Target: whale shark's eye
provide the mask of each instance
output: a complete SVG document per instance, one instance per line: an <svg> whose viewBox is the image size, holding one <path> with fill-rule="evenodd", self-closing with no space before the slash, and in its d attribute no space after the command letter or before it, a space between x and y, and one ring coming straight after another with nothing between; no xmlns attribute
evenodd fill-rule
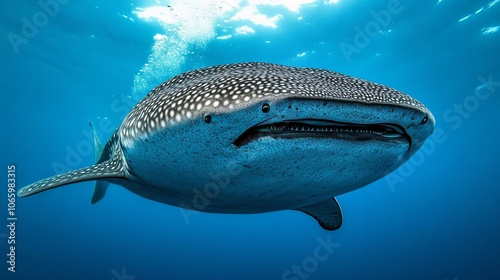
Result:
<svg viewBox="0 0 500 280"><path fill-rule="evenodd" d="M426 116L422 119L421 124L424 124L428 122L428 116Z"/></svg>
<svg viewBox="0 0 500 280"><path fill-rule="evenodd" d="M208 115L204 117L204 121L207 123L210 123L211 121L211 117L212 116Z"/></svg>
<svg viewBox="0 0 500 280"><path fill-rule="evenodd" d="M264 113L268 113L270 110L270 105L266 103L265 102L262 106L262 112Z"/></svg>

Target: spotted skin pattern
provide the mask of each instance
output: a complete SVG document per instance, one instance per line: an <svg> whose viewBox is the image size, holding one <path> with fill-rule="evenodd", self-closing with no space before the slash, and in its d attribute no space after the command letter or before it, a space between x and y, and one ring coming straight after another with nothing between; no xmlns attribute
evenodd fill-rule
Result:
<svg viewBox="0 0 500 280"><path fill-rule="evenodd" d="M316 98L363 102L377 104L395 104L415 108L427 112L424 105L410 96L391 88L323 69L307 68L301 68L265 63L241 63L216 66L192 71L179 75L161 84L151 91L132 111L124 121L120 133L121 139L126 143L130 143L136 139L168 126L183 122L188 119L197 118L206 111L226 112L250 106L264 98L280 97L299 98Z"/></svg>

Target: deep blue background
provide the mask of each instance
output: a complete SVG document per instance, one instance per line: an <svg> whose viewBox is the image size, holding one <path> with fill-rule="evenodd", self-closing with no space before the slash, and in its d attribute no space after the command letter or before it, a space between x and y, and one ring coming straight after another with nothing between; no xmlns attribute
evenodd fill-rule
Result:
<svg viewBox="0 0 500 280"><path fill-rule="evenodd" d="M311 218L299 212L287 211L256 215L227 215L205 214L194 215L188 225L177 208L145 200L117 186L111 186L105 199L96 205L89 204L93 185L89 182L62 188L17 201L17 262L15 275L6 271L6 199L0 198L0 279L117 279L113 273L123 271L137 279L281 279L284 272L312 255L318 244L317 237L340 244L326 261L320 261L316 270L307 275L311 279L500 279L500 192L499 177L500 31L483 35L484 28L500 26L500 2L486 9L494 1L401 1L402 12L392 16L392 21L362 49L347 60L339 47L342 42L352 44L356 27L364 28L373 18L370 12L385 9L389 1L340 0L336 5L324 5L322 1L302 7L299 14L277 7L261 7L272 16L278 12L283 15L276 29L217 19L216 36L227 35L226 25L248 25L255 29L255 34L235 36L226 40L210 39L202 46L191 46L179 71L217 64L246 61L264 61L291 65L326 68L388 85L404 91L422 101L434 114L440 134L430 140L430 150L393 173L399 181L391 186L387 179L382 179L366 187L338 198L344 213L344 225L336 232L325 232ZM135 100L131 97L134 77L148 60L155 34L163 32L159 26L139 19L131 13L134 7L121 1L70 1L16 53L6 36L10 32L20 33L23 17L30 17L41 9L34 1L4 1L0 4L1 90L0 111L2 122L0 177L6 180L0 185L6 189L7 164L16 164L18 187L55 174L54 161L74 168L93 164L93 151L87 149L88 120L103 126L106 118L115 128ZM476 104L475 91L491 74L490 96ZM474 108L462 116L448 111L465 102ZM68 150L79 148L80 160L67 161ZM151 5L142 1L133 1L138 8ZM112 133L101 126L105 139ZM130 21L117 13L126 14L136 21Z"/></svg>

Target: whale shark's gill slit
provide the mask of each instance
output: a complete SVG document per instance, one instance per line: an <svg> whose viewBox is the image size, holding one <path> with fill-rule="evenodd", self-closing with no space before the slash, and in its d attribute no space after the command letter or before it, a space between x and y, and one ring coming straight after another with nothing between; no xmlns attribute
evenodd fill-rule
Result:
<svg viewBox="0 0 500 280"><path fill-rule="evenodd" d="M363 124L345 123L326 120L306 119L300 120L290 120L274 123L258 124L248 129L233 142L235 146L240 147L265 136L269 137L286 139L307 138L341 138L352 137L360 141L373 139L388 140L400 140L407 141L411 147L411 140L403 128L397 125L391 124Z"/></svg>

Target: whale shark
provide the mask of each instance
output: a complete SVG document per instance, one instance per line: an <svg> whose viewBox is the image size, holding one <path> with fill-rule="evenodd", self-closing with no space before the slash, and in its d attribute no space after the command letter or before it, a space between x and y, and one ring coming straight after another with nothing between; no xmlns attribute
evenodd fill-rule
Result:
<svg viewBox="0 0 500 280"><path fill-rule="evenodd" d="M96 164L50 177L21 188L18 192L18 197L25 197L64 185L91 180L96 181L91 203L96 203L103 198L110 183L119 185L144 198L182 208L213 213L249 214L285 210L298 210L314 218L325 230L336 230L342 226L342 212L336 197L365 186L387 175L411 158L433 132L435 120L430 111L420 102L408 95L390 87L328 70L313 68L301 68L261 62L249 62L214 66L186 72L171 78L150 91L130 112L104 146L95 136Z"/></svg>

